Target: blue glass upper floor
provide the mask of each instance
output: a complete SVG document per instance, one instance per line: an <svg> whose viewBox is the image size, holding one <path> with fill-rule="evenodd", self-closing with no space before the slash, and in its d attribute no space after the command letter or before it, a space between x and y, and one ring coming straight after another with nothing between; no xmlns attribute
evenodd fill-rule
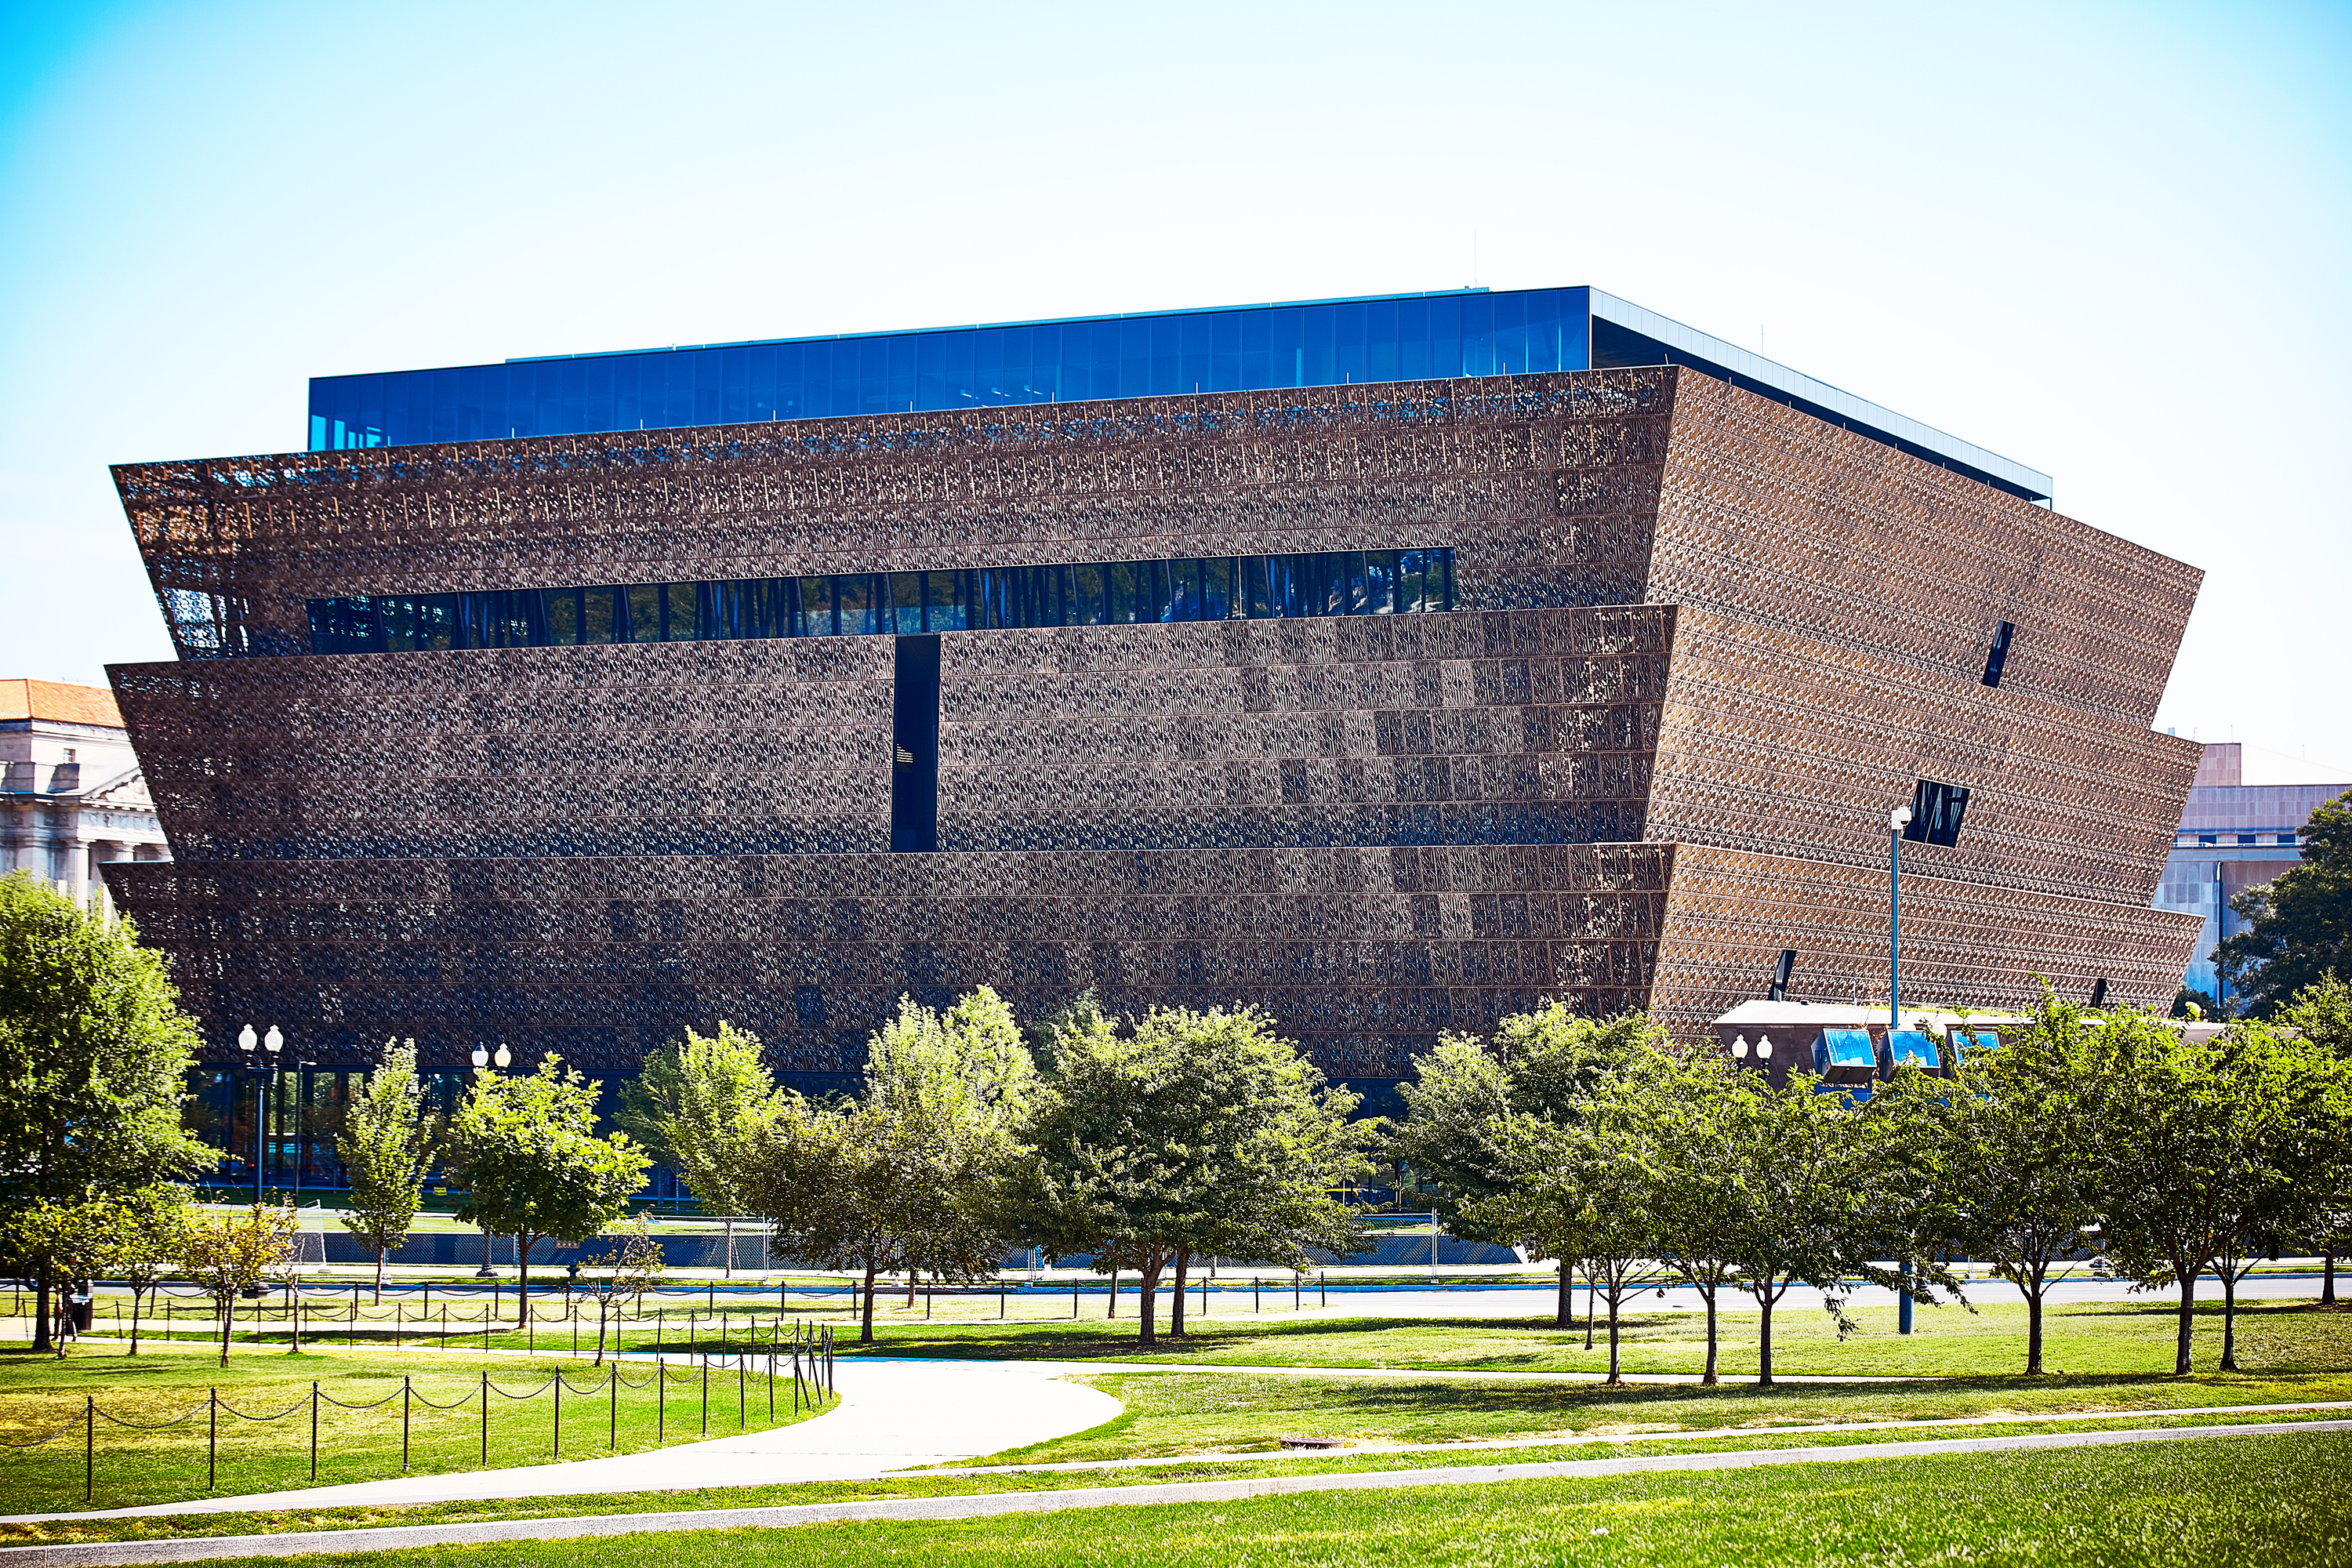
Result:
<svg viewBox="0 0 2352 1568"><path fill-rule="evenodd" d="M308 447L321 450L1154 395L1590 369L1591 289L1573 288L1496 292L1471 290L625 353L509 362L505 363L312 378Z"/></svg>

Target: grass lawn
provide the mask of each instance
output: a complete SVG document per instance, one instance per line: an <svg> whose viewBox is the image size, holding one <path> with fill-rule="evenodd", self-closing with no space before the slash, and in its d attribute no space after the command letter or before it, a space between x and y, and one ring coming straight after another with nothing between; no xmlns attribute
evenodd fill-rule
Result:
<svg viewBox="0 0 2352 1568"><path fill-rule="evenodd" d="M95 1507L116 1507L195 1498L207 1494L208 1389L219 1389L217 1493L233 1494L310 1485L312 1382L320 1392L317 1484L379 1479L403 1471L403 1376L409 1377L408 1468L421 1474L471 1469L482 1465L481 1375L491 1378L488 1456L491 1468L547 1462L557 1457L556 1403L550 1381L561 1365L570 1384L562 1394L562 1455L578 1458L697 1439L704 1418L701 1375L672 1368L660 1407L649 1367L628 1366L615 1401L604 1370L579 1363L319 1347L298 1356L239 1347L226 1368L201 1347L149 1343L138 1357L98 1352L92 1340L62 1360L13 1349L0 1354L0 1441L16 1444L64 1427L64 1436L35 1448L0 1451L0 1513L83 1508L87 1398L97 1398ZM753 1375L741 1389L740 1422L755 1429L792 1422L791 1383L781 1380L776 1419L770 1420L767 1380ZM739 1430L739 1383L732 1371L714 1371L709 1376L709 1435ZM107 1416L163 1428L133 1431ZM282 1419L257 1423L244 1416L285 1414Z"/></svg>
<svg viewBox="0 0 2352 1568"><path fill-rule="evenodd" d="M1731 1431L1747 1437L1775 1426L1838 1422L1946 1419L1971 1415L2192 1408L2232 1405L2352 1399L2352 1372L2203 1378L1970 1379L1877 1385L1727 1385L1715 1389L1657 1384L1612 1389L1589 1384L1277 1377L1188 1371L1097 1374L1084 1380L1123 1401L1124 1414L1095 1428L985 1461L1042 1463L1272 1449L1284 1436L1334 1437L1362 1443L1427 1443L1688 1431Z"/></svg>
<svg viewBox="0 0 2352 1568"><path fill-rule="evenodd" d="M664 1568L726 1568L772 1557L797 1563L1142 1564L1151 1568L1234 1568L1234 1564L1773 1563L1786 1563L2161 1565L2352 1563L2352 1490L2339 1484L2352 1440L2337 1435L2283 1436L2085 1449L1828 1463L1751 1470L1515 1482L1005 1516L972 1521L838 1524L788 1531L745 1530L447 1548L366 1555L371 1563L660 1564Z"/></svg>
<svg viewBox="0 0 2352 1568"><path fill-rule="evenodd" d="M862 1349L837 1312L804 1310L802 1298L780 1316L774 1300L724 1302L715 1315L696 1303L667 1305L659 1317L622 1323L613 1336L628 1349L764 1347L782 1325L833 1324L838 1353L1030 1359L1141 1359L1189 1364L1373 1365L1433 1369L1606 1371L1606 1324L1598 1324L1591 1351L1582 1326L1561 1331L1547 1317L1431 1319L1322 1315L1194 1319L1185 1339L1163 1341L1149 1350L1139 1343L1131 1300L1120 1320L1106 1321L1092 1310L1080 1321L923 1321L919 1314L877 1323L877 1343ZM1842 1342L1823 1312L1787 1307L1775 1315L1775 1373L1784 1375L1975 1376L2023 1370L2026 1310L2022 1305L1920 1307L1912 1336L1897 1335L1893 1305L1857 1310L1860 1331ZM2045 1314L2045 1368L2070 1374L2168 1373L2173 1364L2175 1318L2169 1297L2053 1306ZM2251 1369L2352 1370L2352 1307L2323 1310L2307 1300L2249 1303L2239 1310L2240 1361ZM466 1321L482 1303L436 1298L429 1321L387 1305L381 1321L319 1321L307 1332L318 1343L442 1343L479 1353L484 1337ZM1704 1319L1696 1313L1635 1310L1625 1319L1623 1364L1627 1373L1696 1373L1705 1364ZM593 1312L570 1321L559 1292L540 1300L551 1319L518 1334L509 1317L491 1326L492 1350L593 1349L598 1332ZM1759 1314L1732 1309L1719 1315L1720 1370L1727 1379L1756 1375ZM2219 1363L2222 1312L2217 1297L2198 1304L2193 1356L2200 1371ZM241 1316L236 1338L240 1350L288 1342L283 1322L265 1320L260 1341ZM191 1340L211 1331L185 1322L179 1330Z"/></svg>
<svg viewBox="0 0 2352 1568"><path fill-rule="evenodd" d="M1189 1364L1264 1364L1606 1372L1606 1325L1597 1326L1593 1350L1586 1351L1583 1329L1562 1331L1545 1319L1424 1320L1312 1317L1297 1320L1209 1321L1181 1340L1140 1348L1132 1323L900 1324L879 1330L871 1353L1034 1359L1141 1359ZM2025 1309L2005 1306L1919 1308L1913 1336L1898 1335L1894 1307L1859 1310L1860 1331L1841 1342L1825 1313L1783 1310L1775 1316L1775 1372L1783 1375L1975 1376L2023 1371ZM2054 1306L2045 1312L2045 1368L2074 1374L2169 1373L2174 1363L2175 1310L2163 1300ZM2287 1300L2242 1306L2238 1314L2239 1360L2248 1369L2320 1371L2352 1369L2352 1310ZM1646 1311L1629 1314L1624 1325L1623 1367L1630 1373L1696 1373L1704 1364L1704 1320L1695 1313ZM1753 1311L1720 1316L1720 1365L1725 1377L1756 1374L1759 1318ZM2219 1362L2221 1307L2210 1301L2198 1309L2193 1352L2200 1371ZM842 1354L862 1353L845 1334L837 1342Z"/></svg>

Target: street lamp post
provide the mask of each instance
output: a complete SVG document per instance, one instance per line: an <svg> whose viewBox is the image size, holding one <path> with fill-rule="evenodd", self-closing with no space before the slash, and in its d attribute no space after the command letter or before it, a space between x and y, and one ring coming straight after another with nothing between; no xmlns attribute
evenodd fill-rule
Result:
<svg viewBox="0 0 2352 1568"><path fill-rule="evenodd" d="M487 1048L478 1044L470 1053L470 1063L478 1072L485 1070L494 1063L497 1068L503 1072L511 1063L511 1055L505 1043L501 1042L493 1057ZM482 1280L496 1278L491 1258L495 1245L491 1234L486 1226L484 1230L485 1244L483 1259L475 1277Z"/></svg>
<svg viewBox="0 0 2352 1568"><path fill-rule="evenodd" d="M284 1036L275 1024L258 1042L253 1026L248 1023L238 1032L237 1047L250 1063L258 1043L266 1051L266 1072L257 1067L247 1069L256 1072L257 1109L255 1173L255 1203L257 1207L263 1201L264 1173L266 1162L266 1129L268 1100L274 1089L278 1072L278 1058L285 1045Z"/></svg>
<svg viewBox="0 0 2352 1568"><path fill-rule="evenodd" d="M1895 1045L1893 1035L1899 1026L1899 847L1903 832L1914 816L1908 805L1897 807L1889 816L1890 851L1890 989L1888 1048L1891 1061ZM1914 1301L1906 1285L1911 1270L1908 1258L1899 1260L1898 1272L1903 1282L1898 1288L1898 1333L1907 1335L1913 1331Z"/></svg>

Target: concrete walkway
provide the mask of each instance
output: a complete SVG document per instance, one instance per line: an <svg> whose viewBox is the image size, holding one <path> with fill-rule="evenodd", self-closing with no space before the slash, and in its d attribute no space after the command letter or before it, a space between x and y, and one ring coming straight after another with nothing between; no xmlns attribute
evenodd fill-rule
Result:
<svg viewBox="0 0 2352 1568"><path fill-rule="evenodd" d="M194 1539L0 1549L0 1568L113 1568L117 1565L323 1552L353 1552L722 1529L772 1528L866 1521L949 1520L1079 1509L1226 1501L1310 1492L1374 1490L1676 1471L1717 1471L1751 1468L2252 1436L2290 1433L2352 1433L2352 1420L2000 1436L1386 1471L1339 1472L1190 1482L656 1513L557 1518Z"/></svg>
<svg viewBox="0 0 2352 1568"><path fill-rule="evenodd" d="M355 1507L633 1491L764 1486L782 1483L869 1478L913 1468L949 1463L1028 1446L1099 1425L1121 1414L1122 1403L1108 1394L1062 1380L1056 1371L1022 1363L880 1361L842 1358L835 1364L840 1406L794 1426L612 1458L241 1495L47 1518L129 1517L303 1508Z"/></svg>

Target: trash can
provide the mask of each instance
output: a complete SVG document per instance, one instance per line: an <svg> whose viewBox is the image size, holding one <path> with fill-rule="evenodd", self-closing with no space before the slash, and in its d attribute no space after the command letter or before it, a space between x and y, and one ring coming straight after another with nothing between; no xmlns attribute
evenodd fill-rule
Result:
<svg viewBox="0 0 2352 1568"><path fill-rule="evenodd" d="M94 1316L94 1301L89 1294L77 1292L68 1298L68 1314L77 1332L87 1332L92 1331Z"/></svg>

